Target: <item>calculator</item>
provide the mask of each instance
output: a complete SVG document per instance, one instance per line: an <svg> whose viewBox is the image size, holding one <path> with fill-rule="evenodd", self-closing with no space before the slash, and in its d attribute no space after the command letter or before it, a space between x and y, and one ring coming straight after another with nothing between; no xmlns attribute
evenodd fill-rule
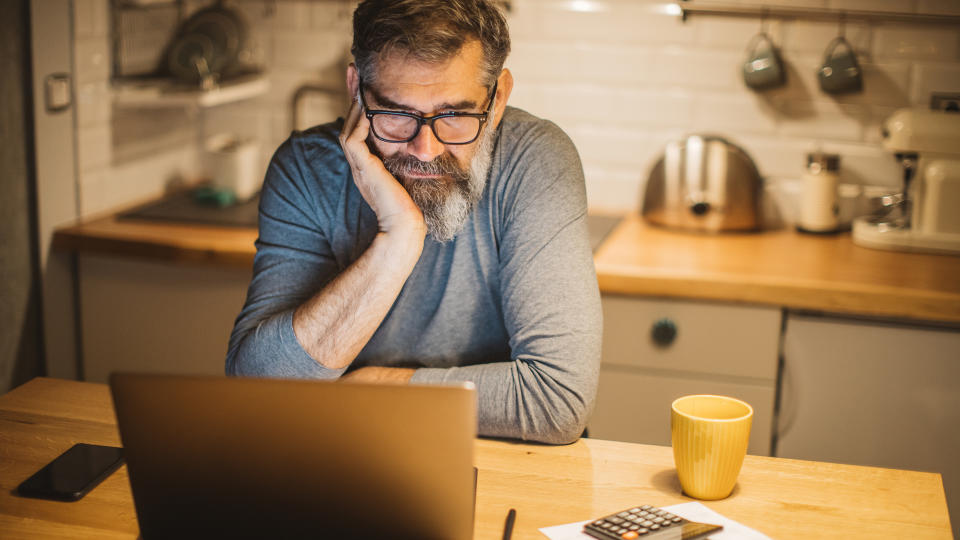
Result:
<svg viewBox="0 0 960 540"><path fill-rule="evenodd" d="M647 539L664 540L670 539L689 540L703 537L723 530L722 526L690 521L659 508L647 505L630 508L592 521L584 525L584 533L603 540L622 540Z"/></svg>

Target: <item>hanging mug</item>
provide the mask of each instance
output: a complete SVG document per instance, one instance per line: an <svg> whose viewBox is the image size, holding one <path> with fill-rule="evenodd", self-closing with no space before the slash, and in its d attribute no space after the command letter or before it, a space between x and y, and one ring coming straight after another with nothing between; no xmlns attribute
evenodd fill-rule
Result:
<svg viewBox="0 0 960 540"><path fill-rule="evenodd" d="M786 82L786 72L785 67L774 44L766 33L761 32L752 39L747 49L747 58L743 66L743 76L745 84L753 90L764 90L781 86Z"/></svg>
<svg viewBox="0 0 960 540"><path fill-rule="evenodd" d="M823 63L818 72L818 77L821 89L826 93L837 94L857 92L861 91L863 87L862 72L852 47L843 36L839 36L828 44L825 54ZM837 49L842 45L846 50L837 54Z"/></svg>

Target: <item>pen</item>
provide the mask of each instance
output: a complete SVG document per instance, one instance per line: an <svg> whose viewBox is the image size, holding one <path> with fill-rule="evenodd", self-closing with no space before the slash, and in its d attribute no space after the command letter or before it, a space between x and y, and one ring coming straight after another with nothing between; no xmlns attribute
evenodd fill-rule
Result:
<svg viewBox="0 0 960 540"><path fill-rule="evenodd" d="M503 540L510 540L512 536L512 532L514 523L516 516L516 509L511 508L508 513L505 522L504 527Z"/></svg>

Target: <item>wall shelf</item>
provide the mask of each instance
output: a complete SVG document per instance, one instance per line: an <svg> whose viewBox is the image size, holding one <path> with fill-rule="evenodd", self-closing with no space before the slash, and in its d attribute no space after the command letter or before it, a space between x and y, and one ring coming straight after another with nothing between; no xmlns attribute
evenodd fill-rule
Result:
<svg viewBox="0 0 960 540"><path fill-rule="evenodd" d="M269 81L265 75L258 74L226 82L208 90L202 90L196 87L180 84L170 79L120 79L114 81L114 103L120 106L147 108L154 108L180 106L207 108L252 98L262 95L269 89Z"/></svg>

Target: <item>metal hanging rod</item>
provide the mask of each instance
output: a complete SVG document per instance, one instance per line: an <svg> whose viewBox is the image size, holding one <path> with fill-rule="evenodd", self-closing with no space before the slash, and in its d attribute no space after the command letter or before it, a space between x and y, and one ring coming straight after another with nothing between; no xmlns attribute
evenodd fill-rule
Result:
<svg viewBox="0 0 960 540"><path fill-rule="evenodd" d="M677 10L683 21L693 15L703 15L748 18L789 19L844 22L894 22L918 24L960 25L960 16L871 11L781 7L777 6L714 4L695 5L691 2L685 0L676 2Z"/></svg>

